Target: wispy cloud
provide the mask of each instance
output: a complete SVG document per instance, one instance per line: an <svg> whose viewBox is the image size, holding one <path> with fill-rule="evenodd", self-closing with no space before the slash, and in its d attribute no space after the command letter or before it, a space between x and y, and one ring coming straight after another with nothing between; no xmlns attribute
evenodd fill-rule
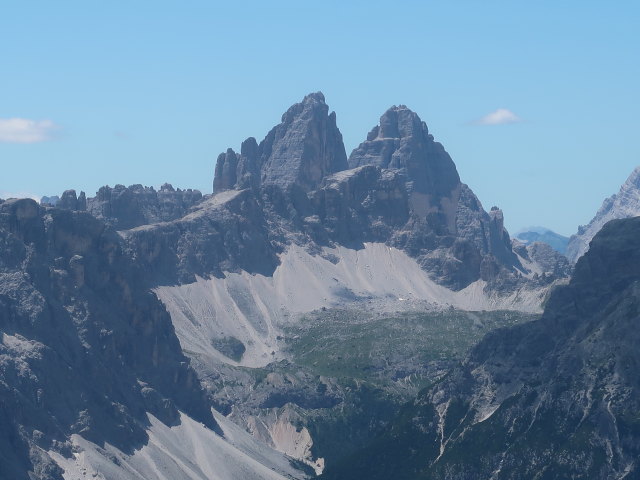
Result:
<svg viewBox="0 0 640 480"><path fill-rule="evenodd" d="M35 120L20 118L0 118L0 143L26 143L24 144L44 142L51 139L54 133L59 127L53 122L49 120Z"/></svg>
<svg viewBox="0 0 640 480"><path fill-rule="evenodd" d="M477 125L494 125L511 124L521 122L521 118L511 111L504 108L500 108L473 122L473 123Z"/></svg>
<svg viewBox="0 0 640 480"><path fill-rule="evenodd" d="M40 202L41 197L42 196L27 192L12 192L0 190L0 199L19 198L30 198Z"/></svg>

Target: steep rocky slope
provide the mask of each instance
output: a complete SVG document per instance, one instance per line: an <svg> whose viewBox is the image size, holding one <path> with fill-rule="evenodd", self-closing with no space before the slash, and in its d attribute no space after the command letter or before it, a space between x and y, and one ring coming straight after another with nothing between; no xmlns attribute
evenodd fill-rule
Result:
<svg viewBox="0 0 640 480"><path fill-rule="evenodd" d="M73 478L73 470L64 472L60 466L82 459L91 451L105 463L116 462L104 449L117 452L124 460L149 443L152 430L170 429L163 437L170 440L173 431L186 421L197 425L191 428L224 441L223 432L211 413L209 403L196 375L182 352L168 313L155 295L144 287L142 271L123 252L120 236L88 213L38 206L33 200L24 199L0 202L0 478L42 480ZM166 462L162 440L154 439L153 444L160 449L146 465ZM130 472L120 478L140 478Z"/></svg>
<svg viewBox="0 0 640 480"><path fill-rule="evenodd" d="M589 248L590 241L607 222L613 219L617 219L633 217L640 215L640 166L633 171L617 193L606 199L592 220L585 226L580 226L577 233L571 236L567 248L566 255L571 262L575 263Z"/></svg>
<svg viewBox="0 0 640 480"><path fill-rule="evenodd" d="M249 186L262 185L274 185L286 190L294 184L306 191L315 190L321 183L324 177L347 168L347 160L341 134L337 127L335 111L329 114L323 93L318 92L307 95L303 101L292 106L282 116L281 123L273 128L259 145L252 137L243 142L239 156L231 148L217 158L213 188L214 193L228 189L241 189Z"/></svg>
<svg viewBox="0 0 640 480"><path fill-rule="evenodd" d="M610 221L594 238L589 252L578 261L571 283L554 291L540 320L489 333L460 366L406 407L394 425L367 449L326 474L327 479L367 478L432 479L517 478L636 478L639 472L640 438L640 384L637 373L640 362L637 346L640 339L640 218Z"/></svg>

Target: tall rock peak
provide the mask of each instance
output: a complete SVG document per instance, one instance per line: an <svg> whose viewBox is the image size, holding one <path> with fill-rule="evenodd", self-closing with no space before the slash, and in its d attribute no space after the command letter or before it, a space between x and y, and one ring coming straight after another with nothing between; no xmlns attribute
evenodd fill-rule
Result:
<svg viewBox="0 0 640 480"><path fill-rule="evenodd" d="M403 170L411 182L413 191L438 197L449 196L460 183L460 179L453 161L440 143L435 142L426 125L417 114L404 105L390 107L381 117L379 124L370 131L365 142L359 145L351 154L348 161L350 169L365 165L375 165L380 167Z"/></svg>
<svg viewBox="0 0 640 480"><path fill-rule="evenodd" d="M237 172L238 158L233 149L229 148L226 152L219 155L216 164L213 186L213 192L215 193L234 188L237 183Z"/></svg>
<svg viewBox="0 0 640 480"><path fill-rule="evenodd" d="M318 188L325 176L347 169L347 159L342 136L337 126L335 112L330 113L322 93L318 92L307 95L302 101L289 108L282 117L282 123L272 129L260 144L261 182L265 185L276 185L285 189L294 183L308 191Z"/></svg>
<svg viewBox="0 0 640 480"><path fill-rule="evenodd" d="M318 92L306 95L302 101L291 106L281 117L281 123L273 128L259 145L252 137L243 142L239 156L231 150L219 155L216 165L213 189L214 193L226 190L273 185L286 189L295 183L307 192L316 189L325 177L348 168L346 154L341 133L336 124L335 112L330 113L323 94Z"/></svg>
<svg viewBox="0 0 640 480"><path fill-rule="evenodd" d="M368 241L384 242L408 252L439 282L455 289L463 288L480 278L489 281L524 269L512 249L510 238L504 227L502 211L496 209L488 214L469 187L461 183L455 164L440 143L436 142L419 116L405 105L393 106L383 113L378 123L347 161L341 134L336 125L335 112L330 114L323 93L311 93L285 111L280 124L274 127L259 144L251 137L243 143L239 154L232 150L219 154L213 193L228 190L245 190L264 207L265 216L276 215L294 231L303 231L320 242L331 241L352 245Z"/></svg>
<svg viewBox="0 0 640 480"><path fill-rule="evenodd" d="M390 107L380 118L380 124L378 134L379 138L400 138L411 137L417 134L422 133L428 135L428 129L426 124L421 120L417 114L404 105Z"/></svg>

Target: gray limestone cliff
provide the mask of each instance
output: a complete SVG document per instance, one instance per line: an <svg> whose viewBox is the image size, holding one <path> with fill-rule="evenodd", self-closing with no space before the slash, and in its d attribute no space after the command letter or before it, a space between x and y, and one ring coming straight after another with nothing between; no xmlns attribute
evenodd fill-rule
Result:
<svg viewBox="0 0 640 480"><path fill-rule="evenodd" d="M177 220L141 226L121 232L130 255L146 272L151 286L194 282L196 275L203 277L212 276L224 277L224 272L244 270L251 273L272 274L278 263L277 253L282 250L282 244L285 240L282 234L272 229L258 200L250 190L233 190L209 197L200 203L192 212Z"/></svg>
<svg viewBox="0 0 640 480"><path fill-rule="evenodd" d="M567 247L566 254L570 261L575 263L589 248L589 243L598 231L610 220L632 217L640 215L640 167L637 167L631 174L621 187L618 193L604 200L600 208L588 225L579 227L578 232L570 237Z"/></svg>
<svg viewBox="0 0 640 480"><path fill-rule="evenodd" d="M74 189L64 191L59 201L54 205L61 209L79 211L86 211L87 208L86 197L85 193L82 190L79 197Z"/></svg>
<svg viewBox="0 0 640 480"><path fill-rule="evenodd" d="M443 199L450 198L461 183L454 163L442 145L434 140L425 123L412 111L403 105L388 109L380 119L379 125L373 128L365 141L351 153L348 162L351 168L366 165L374 165L384 169L393 169L403 171L407 176L412 208L414 211L426 214L435 211L446 216L447 206L442 204Z"/></svg>
<svg viewBox="0 0 640 480"><path fill-rule="evenodd" d="M258 146L254 138L247 139L242 145L240 156L230 149L219 156L216 164L213 188L214 193L230 189L261 185L275 185L285 190L294 183L306 191L314 190L319 186L324 177L347 168L347 160L341 134L337 127L335 112L329 113L323 94L318 92L307 95L302 101L289 108L282 116L281 123L273 128Z"/></svg>
<svg viewBox="0 0 640 480"><path fill-rule="evenodd" d="M109 227L86 212L40 207L34 200L23 199L0 202L0 478L39 480L62 479L62 471L45 453L53 450L67 457L72 455L69 435L77 434L99 445L107 442L129 453L147 442L148 412L170 425L178 422L178 409L217 429L196 375L182 352L168 313L154 294L144 288L143 273L123 251L121 238Z"/></svg>
<svg viewBox="0 0 640 480"><path fill-rule="evenodd" d="M157 191L152 187L144 187L139 184L126 187L120 184L113 187L105 186L100 188L95 197L86 198L84 191L77 197L74 189L65 191L56 206L62 209L76 211L87 211L97 218L103 221L117 230L124 230L147 224L170 221L184 216L190 208L202 200L202 194L197 190L188 189L184 190L174 188L166 183Z"/></svg>
<svg viewBox="0 0 640 480"><path fill-rule="evenodd" d="M407 223L396 231L388 241L395 246L410 252L440 282L455 289L459 289L480 278L491 282L502 273L522 268L517 256L513 253L509 236L504 227L502 211L495 206L488 214L469 187L461 182L455 164L442 145L434 140L426 125L415 112L403 105L392 107L383 114L378 125L371 130L366 140L352 152L349 158L349 166L353 168L368 165L377 167L389 175L403 177L407 202L406 210L400 218L407 218Z"/></svg>

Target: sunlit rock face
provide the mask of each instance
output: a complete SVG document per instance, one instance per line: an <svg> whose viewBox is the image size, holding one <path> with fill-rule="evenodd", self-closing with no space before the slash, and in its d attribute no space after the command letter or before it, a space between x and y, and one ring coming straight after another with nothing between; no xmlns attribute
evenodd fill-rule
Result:
<svg viewBox="0 0 640 480"><path fill-rule="evenodd" d="M631 174L621 187L618 193L604 200L601 207L587 226L580 226L577 233L570 237L566 252L566 255L573 264L589 249L589 244L591 240L604 225L610 220L633 217L640 215L640 167L637 167Z"/></svg>
<svg viewBox="0 0 640 480"><path fill-rule="evenodd" d="M341 134L336 124L336 116L333 111L330 115L322 93L318 92L307 95L302 102L295 104L284 113L280 124L274 127L259 145L251 137L243 143L240 155L229 149L218 157L214 181L214 193L235 188L244 188L251 185L275 185L285 190L294 184L306 191L314 190L320 185L324 177L347 168L347 160Z"/></svg>

